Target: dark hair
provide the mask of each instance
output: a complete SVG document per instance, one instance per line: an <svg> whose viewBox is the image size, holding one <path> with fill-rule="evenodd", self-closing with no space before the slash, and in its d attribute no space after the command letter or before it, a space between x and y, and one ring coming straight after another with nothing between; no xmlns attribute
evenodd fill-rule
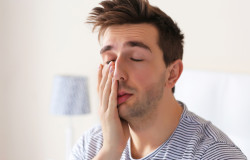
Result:
<svg viewBox="0 0 250 160"><path fill-rule="evenodd" d="M153 25L157 28L159 37L158 44L160 48L161 48L163 52L163 56L166 67L173 62L178 59L183 59L183 42L184 36L175 22L166 14L157 7L153 6L149 4L148 0L105 0L100 3L101 7L95 7L90 14L87 20L87 24L88 23L94 24L93 31L99 26L99 40L105 31L108 27L113 25L132 24L148 23Z"/></svg>

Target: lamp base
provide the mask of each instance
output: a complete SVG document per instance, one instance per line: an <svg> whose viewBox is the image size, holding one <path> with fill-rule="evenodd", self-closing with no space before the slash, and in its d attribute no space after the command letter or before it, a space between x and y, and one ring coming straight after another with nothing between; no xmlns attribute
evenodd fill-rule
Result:
<svg viewBox="0 0 250 160"><path fill-rule="evenodd" d="M72 144L73 130L72 121L72 117L70 116L68 116L68 125L65 131L66 141L66 160L69 160L72 148Z"/></svg>

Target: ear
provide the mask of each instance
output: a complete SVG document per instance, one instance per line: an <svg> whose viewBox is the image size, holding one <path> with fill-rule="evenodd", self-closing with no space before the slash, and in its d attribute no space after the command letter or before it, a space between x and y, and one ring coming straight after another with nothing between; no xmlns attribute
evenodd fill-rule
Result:
<svg viewBox="0 0 250 160"><path fill-rule="evenodd" d="M181 74L183 70L183 64L181 59L179 59L173 62L173 63L169 65L168 70L169 74L166 85L169 86L167 87L172 89L175 85Z"/></svg>

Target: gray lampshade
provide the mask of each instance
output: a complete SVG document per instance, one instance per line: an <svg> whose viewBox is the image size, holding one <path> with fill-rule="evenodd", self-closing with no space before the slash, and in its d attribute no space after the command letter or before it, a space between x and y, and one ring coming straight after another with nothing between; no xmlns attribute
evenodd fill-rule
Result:
<svg viewBox="0 0 250 160"><path fill-rule="evenodd" d="M61 115L74 115L85 114L90 112L89 98L88 89L87 78L85 77L73 76L56 76L54 79L53 86L51 104L51 112L52 114Z"/></svg>

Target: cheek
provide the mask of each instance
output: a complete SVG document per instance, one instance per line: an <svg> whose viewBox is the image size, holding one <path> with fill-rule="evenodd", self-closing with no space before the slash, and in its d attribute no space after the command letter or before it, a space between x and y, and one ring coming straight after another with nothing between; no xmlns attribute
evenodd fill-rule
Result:
<svg viewBox="0 0 250 160"><path fill-rule="evenodd" d="M131 78L130 76L131 80L135 81L136 85L137 83L138 88L140 87L144 88L152 84L153 82L154 84L155 78L156 77L153 71L151 71L153 70L149 68L145 68L142 70L135 70L134 69L133 74Z"/></svg>
<svg viewBox="0 0 250 160"><path fill-rule="evenodd" d="M130 84L134 83L135 87L139 90L143 91L147 91L148 89L152 89L152 87L157 86L160 81L164 78L163 74L165 70L165 64L153 63L154 64L149 64L141 65L136 67L134 66L130 68L130 73L133 73L128 75L130 75L130 80L132 83Z"/></svg>

